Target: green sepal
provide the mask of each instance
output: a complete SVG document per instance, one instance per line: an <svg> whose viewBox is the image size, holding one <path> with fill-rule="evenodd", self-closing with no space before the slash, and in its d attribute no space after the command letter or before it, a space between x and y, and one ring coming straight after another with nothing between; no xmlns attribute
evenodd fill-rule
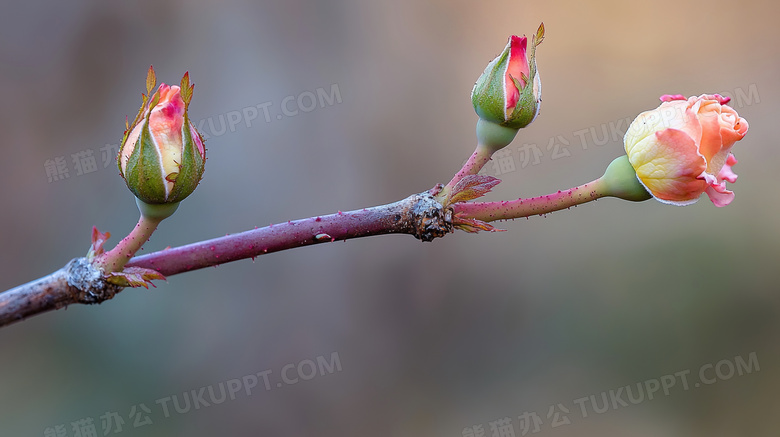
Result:
<svg viewBox="0 0 780 437"><path fill-rule="evenodd" d="M629 161L627 155L622 155L614 160L610 163L601 179L605 189L605 195L619 198L631 201L644 201L652 198L652 196L644 187L637 177L635 170Z"/></svg>
<svg viewBox="0 0 780 437"><path fill-rule="evenodd" d="M147 118L144 123L138 142L128 160L125 177L128 187L135 196L146 203L155 204L167 203L165 181L160 162L160 157L149 128L149 119Z"/></svg>
<svg viewBox="0 0 780 437"><path fill-rule="evenodd" d="M182 128L182 134L183 148L181 158L179 165L179 172L175 176L175 182L168 198L170 202L177 201L181 201L192 193L200 182L204 169L205 161L199 152L191 133L190 124L187 114L185 110Z"/></svg>
<svg viewBox="0 0 780 437"><path fill-rule="evenodd" d="M511 78L520 91L520 95L517 104L509 118L503 125L510 128L519 129L525 127L534 121L537 114L538 104L536 97L533 90L533 83L527 83L525 87L521 87L522 83L515 78Z"/></svg>
<svg viewBox="0 0 780 437"><path fill-rule="evenodd" d="M510 51L510 46L508 43L506 47L499 56L489 63L483 73L477 81L472 91L472 103L478 116L482 119L499 124L505 123L505 100L503 84L504 84L504 75L508 66L508 59Z"/></svg>

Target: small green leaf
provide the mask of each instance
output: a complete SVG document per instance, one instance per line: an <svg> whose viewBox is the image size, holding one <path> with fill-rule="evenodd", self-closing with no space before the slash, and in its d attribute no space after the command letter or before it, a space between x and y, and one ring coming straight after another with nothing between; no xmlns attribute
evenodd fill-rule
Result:
<svg viewBox="0 0 780 437"><path fill-rule="evenodd" d="M93 226L91 240L91 245L87 255L87 259L91 260L100 255L105 251L103 247L105 243L111 236L110 232L101 233L95 226Z"/></svg>
<svg viewBox="0 0 780 437"><path fill-rule="evenodd" d="M522 87L518 86L518 81L517 80L513 78L514 82L515 80L515 85L519 87L518 88L518 90L522 91L525 87L529 85L530 83L528 76L523 72L520 72L521 76L522 84L524 84Z"/></svg>
<svg viewBox="0 0 780 437"><path fill-rule="evenodd" d="M477 219L469 218L456 215L452 221L453 226L456 228L469 233L478 233L479 231L500 232L504 232L505 230L496 228L488 223Z"/></svg>
<svg viewBox="0 0 780 437"><path fill-rule="evenodd" d="M534 38L533 45L537 46L541 44L544 38L545 32L545 30L543 22L542 22L537 30L536 34Z"/></svg>
<svg viewBox="0 0 780 437"><path fill-rule="evenodd" d="M181 80L180 85L180 92L182 99L185 103L186 106L188 106L192 97L193 89L194 86L190 85L189 73L185 71L185 73Z"/></svg>
<svg viewBox="0 0 780 437"><path fill-rule="evenodd" d="M127 267L121 272L114 272L106 274L106 281L113 284L125 287L140 287L142 286L148 289L148 285L156 287L151 281L155 279L162 280L166 279L162 274L154 270L138 267Z"/></svg>
<svg viewBox="0 0 780 437"><path fill-rule="evenodd" d="M453 188L446 205L469 201L483 196L502 181L497 178L486 175L465 175Z"/></svg>
<svg viewBox="0 0 780 437"><path fill-rule="evenodd" d="M156 74L153 68L154 67L150 65L147 75L146 84L147 94L151 94L151 92L156 84Z"/></svg>

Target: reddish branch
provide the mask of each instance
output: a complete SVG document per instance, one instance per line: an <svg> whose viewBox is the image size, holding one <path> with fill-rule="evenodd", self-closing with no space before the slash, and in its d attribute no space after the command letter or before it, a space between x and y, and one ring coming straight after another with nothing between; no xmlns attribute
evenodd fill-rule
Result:
<svg viewBox="0 0 780 437"><path fill-rule="evenodd" d="M423 241L430 241L451 231L450 218L439 203L428 193L422 193L392 204L286 222L165 250L137 257L131 260L126 266L153 269L167 276L180 273L293 248L361 237L395 233L410 234Z"/></svg>
<svg viewBox="0 0 780 437"><path fill-rule="evenodd" d="M392 204L286 222L153 253L137 257L128 262L127 267L142 267L156 270L166 276L266 254L292 248L375 235L392 234L410 234L422 241L431 241L452 231L451 208L444 208L430 192L423 192ZM105 282L102 273L85 258L78 258L71 261L63 268L47 276L4 292L0 294L0 326L4 326L37 314L61 308L73 303L92 304L110 299L123 288Z"/></svg>

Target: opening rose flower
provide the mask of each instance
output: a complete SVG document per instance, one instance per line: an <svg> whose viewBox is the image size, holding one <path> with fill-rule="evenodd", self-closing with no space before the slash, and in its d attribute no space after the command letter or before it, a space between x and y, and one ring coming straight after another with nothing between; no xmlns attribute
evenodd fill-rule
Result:
<svg viewBox="0 0 780 437"><path fill-rule="evenodd" d="M696 202L702 193L706 193L714 204L719 207L727 205L734 199L734 193L726 189L726 182L734 183L737 177L731 169L737 162L731 151L733 145L744 137L748 129L748 122L739 116L736 111L727 105L730 99L716 94L686 98L681 95L665 95L661 97L662 103L658 108L641 114L630 124L624 139L626 153L641 183L658 201L678 205L687 205Z"/></svg>
<svg viewBox="0 0 780 437"><path fill-rule="evenodd" d="M128 126L120 149L118 163L119 169L129 188L138 199L147 204L170 204L177 203L192 193L197 186L203 174L205 159L205 148L202 138L188 118L187 109L193 93L194 85L190 85L188 72L182 77L181 86L169 86L163 83L151 97L143 96L143 104L133 123ZM147 78L147 93L151 93L156 81L154 71L151 66Z"/></svg>

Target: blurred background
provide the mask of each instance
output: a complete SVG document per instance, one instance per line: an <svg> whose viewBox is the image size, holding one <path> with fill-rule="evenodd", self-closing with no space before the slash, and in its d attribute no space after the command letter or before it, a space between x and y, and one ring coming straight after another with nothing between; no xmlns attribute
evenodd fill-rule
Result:
<svg viewBox="0 0 780 437"><path fill-rule="evenodd" d="M474 82L512 33L532 35L543 20L548 34L537 55L545 95L541 115L486 171L504 181L488 198L497 200L544 194L593 180L621 151L626 120L657 106L659 94L724 93L751 127L734 151L739 160L735 202L719 210L706 198L686 208L608 199L544 217L500 224L509 232L474 235L458 233L425 245L410 236L382 236L293 250L172 277L151 290L128 289L101 306L73 306L0 329L0 436L256 436L523 436L775 436L780 380L780 289L776 135L780 42L774 1L571 1L545 2L237 0L111 2L35 0L5 4L0 19L0 182L2 188L0 291L37 278L86 253L92 224L113 234L113 245L135 225L138 211L113 162L126 117L137 113L147 68L152 63L161 82L177 83L186 70L196 85L190 115L207 138L208 160L204 182L156 232L146 252L297 218L388 203L448 181L473 150L475 116L468 97ZM649 395L656 383L674 374L675 386ZM635 403L615 390L633 386Z"/></svg>

